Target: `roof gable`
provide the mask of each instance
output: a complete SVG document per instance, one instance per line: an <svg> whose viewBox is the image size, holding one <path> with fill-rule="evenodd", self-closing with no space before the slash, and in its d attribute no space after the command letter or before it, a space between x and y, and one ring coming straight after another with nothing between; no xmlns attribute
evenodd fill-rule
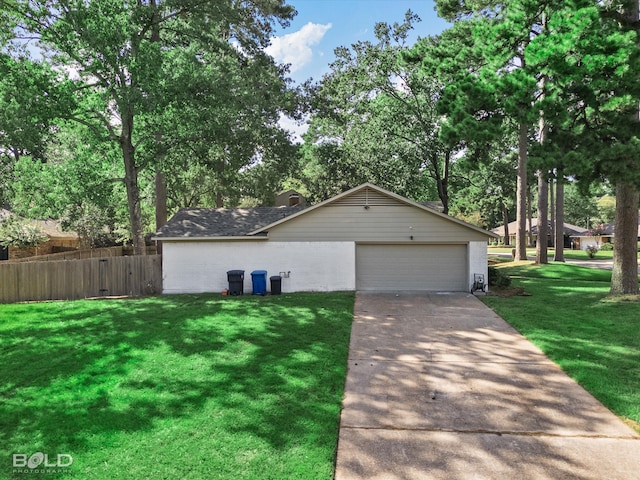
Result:
<svg viewBox="0 0 640 480"><path fill-rule="evenodd" d="M343 206L358 206L366 209L370 207L379 206L408 205L429 213L468 229L481 233L487 237L493 237L497 239L498 235L462 221L431 208L423 204L418 203L369 183L366 183L361 185L306 209L298 212L286 218L280 219L273 223L262 227L251 232L250 235L254 235L268 232L270 229L287 222L293 222L297 218L303 215L307 215L317 209L328 206L334 206L338 207Z"/></svg>
<svg viewBox="0 0 640 480"><path fill-rule="evenodd" d="M369 183L366 183L306 209L300 206L290 207L265 207L226 209L188 208L179 210L166 225L161 228L153 238L159 240L168 240L242 237L246 238L265 237L270 230L286 222L294 222L295 219L327 206L336 207L362 207L367 210L371 207L409 206L452 223L486 237L498 237L498 235L449 216L429 207L388 191Z"/></svg>

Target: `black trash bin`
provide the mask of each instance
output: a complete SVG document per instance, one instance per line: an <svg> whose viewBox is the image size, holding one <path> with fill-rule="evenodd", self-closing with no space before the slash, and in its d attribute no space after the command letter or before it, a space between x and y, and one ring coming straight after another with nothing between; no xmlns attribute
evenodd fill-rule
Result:
<svg viewBox="0 0 640 480"><path fill-rule="evenodd" d="M281 280L282 280L280 276L271 276L270 278L271 294L273 295L277 295L281 294Z"/></svg>
<svg viewBox="0 0 640 480"><path fill-rule="evenodd" d="M243 295L244 274L244 270L232 270L227 272L229 287L229 295Z"/></svg>

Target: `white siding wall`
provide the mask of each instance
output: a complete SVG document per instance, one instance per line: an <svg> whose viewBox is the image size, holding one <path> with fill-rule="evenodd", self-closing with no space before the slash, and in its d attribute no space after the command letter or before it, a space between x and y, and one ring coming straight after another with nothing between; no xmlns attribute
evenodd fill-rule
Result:
<svg viewBox="0 0 640 480"><path fill-rule="evenodd" d="M487 242L472 241L474 242L469 242L468 249L468 257L469 267L468 271L469 277L469 290L470 290L474 280L474 274L483 274L485 279L485 284L488 284L488 270L487 247Z"/></svg>
<svg viewBox="0 0 640 480"><path fill-rule="evenodd" d="M580 249L586 251L589 247L593 246L594 247L600 248L602 244L600 239L593 237L582 237L580 240Z"/></svg>
<svg viewBox="0 0 640 480"><path fill-rule="evenodd" d="M252 290L251 272L255 270L267 270L267 290L270 291L269 277L284 272L291 272L290 277L282 279L282 293L297 291L326 291L355 290L355 242L276 242L268 241L204 242L192 241L176 242L164 241L163 246L163 293L188 293L219 292L228 287L227 270L245 270L244 294L251 294Z"/></svg>

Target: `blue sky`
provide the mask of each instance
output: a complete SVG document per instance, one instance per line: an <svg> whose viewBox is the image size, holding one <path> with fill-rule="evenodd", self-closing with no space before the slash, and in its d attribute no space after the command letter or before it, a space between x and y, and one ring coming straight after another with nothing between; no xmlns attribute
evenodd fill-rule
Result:
<svg viewBox="0 0 640 480"><path fill-rule="evenodd" d="M449 25L435 14L433 0L289 0L299 13L287 29L279 30L268 52L281 63L291 63L291 76L298 84L311 77L317 81L330 70L328 66L334 58L333 50L340 46L348 46L359 41L375 40L373 29L377 22L395 23L403 21L405 12L410 9L422 19L415 27L412 37L412 43L418 36L423 37L440 33Z"/></svg>

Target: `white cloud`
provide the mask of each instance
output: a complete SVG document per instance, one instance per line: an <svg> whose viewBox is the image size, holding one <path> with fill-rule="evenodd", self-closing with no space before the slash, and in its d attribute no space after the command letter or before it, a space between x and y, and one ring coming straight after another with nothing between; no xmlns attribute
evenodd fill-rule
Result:
<svg viewBox="0 0 640 480"><path fill-rule="evenodd" d="M324 25L309 22L298 31L293 33L271 38L271 45L265 49L266 53L272 56L277 62L285 64L291 64L290 72L294 73L310 63L313 57L313 53L311 46L317 45L322 39L328 30L332 27L331 23Z"/></svg>
<svg viewBox="0 0 640 480"><path fill-rule="evenodd" d="M302 121L297 121L281 113L279 123L280 127L288 131L292 134L292 139L294 143L303 143L302 135L308 130L309 126L306 118Z"/></svg>

